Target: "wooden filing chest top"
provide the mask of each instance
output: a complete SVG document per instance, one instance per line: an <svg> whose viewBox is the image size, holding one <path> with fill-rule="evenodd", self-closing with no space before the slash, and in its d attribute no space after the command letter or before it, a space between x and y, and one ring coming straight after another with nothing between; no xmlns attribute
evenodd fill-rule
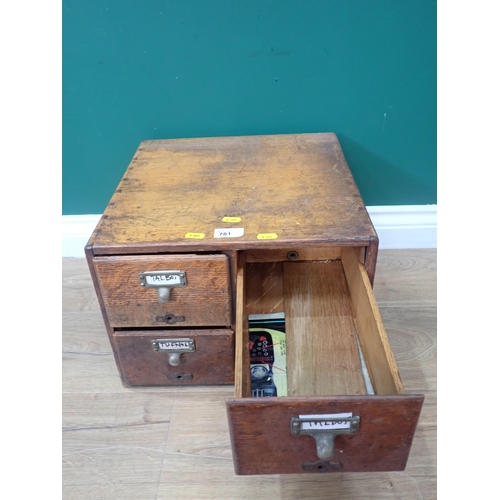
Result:
<svg viewBox="0 0 500 500"><path fill-rule="evenodd" d="M300 243L301 247L316 246L320 243L366 247L378 239L335 135L331 133L313 134L233 137L144 141L140 145L89 242L94 255L105 255L172 252L235 250L257 248L282 248L288 244ZM244 235L236 238L214 238L214 230L221 228L244 228ZM224 217L241 218L239 222L223 222Z"/></svg>

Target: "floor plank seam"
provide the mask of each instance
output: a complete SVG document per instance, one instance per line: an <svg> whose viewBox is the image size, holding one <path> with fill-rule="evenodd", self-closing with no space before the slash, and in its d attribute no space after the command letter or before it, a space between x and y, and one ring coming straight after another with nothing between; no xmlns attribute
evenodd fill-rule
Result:
<svg viewBox="0 0 500 500"><path fill-rule="evenodd" d="M415 478L410 476L403 472L395 472L393 473L407 478L413 481L415 484L421 500L424 500L419 486L418 482Z"/></svg>
<svg viewBox="0 0 500 500"><path fill-rule="evenodd" d="M129 445L115 445L113 446L108 446L91 448L65 453L62 454L62 457L70 456L72 455L98 451L106 451L116 449L130 449L145 450L160 453L164 453L164 450L160 450L152 448L146 447L137 446Z"/></svg>
<svg viewBox="0 0 500 500"><path fill-rule="evenodd" d="M138 423L126 424L115 425L103 426L77 427L63 427L63 432L69 432L91 430L117 429L122 428L139 427L151 425L170 423L170 420L166 420L164 421L159 421Z"/></svg>
<svg viewBox="0 0 500 500"><path fill-rule="evenodd" d="M64 351L63 349L62 354L87 355L90 356L112 356L113 354L112 352L106 353L96 353L88 352L68 351Z"/></svg>
<svg viewBox="0 0 500 500"><path fill-rule="evenodd" d="M167 427L164 442L163 454L162 458L161 467L159 471L156 486L156 494L155 498L158 499L160 493L160 489L162 477L164 469L165 459L167 452L168 441L170 433L170 428L171 422ZM170 423L174 416L174 411L175 405L177 398L177 394L172 392L172 401L170 417Z"/></svg>
<svg viewBox="0 0 500 500"><path fill-rule="evenodd" d="M166 451L165 454L167 455L182 456L199 458L204 459L208 458L212 459L216 459L232 461L232 457L224 457L220 456L204 455L193 454L178 452L172 452Z"/></svg>

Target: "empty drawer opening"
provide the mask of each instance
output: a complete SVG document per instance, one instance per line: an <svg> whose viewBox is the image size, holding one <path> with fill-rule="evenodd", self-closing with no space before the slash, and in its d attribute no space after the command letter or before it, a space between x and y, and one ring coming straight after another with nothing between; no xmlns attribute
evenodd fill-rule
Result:
<svg viewBox="0 0 500 500"><path fill-rule="evenodd" d="M249 326L248 316L284 313L286 337L286 395L290 397L381 394L402 394L404 391L366 272L352 248L344 248L340 260L297 262L245 262L244 254L239 257L236 337L236 397L252 397L252 382L250 374Z"/></svg>

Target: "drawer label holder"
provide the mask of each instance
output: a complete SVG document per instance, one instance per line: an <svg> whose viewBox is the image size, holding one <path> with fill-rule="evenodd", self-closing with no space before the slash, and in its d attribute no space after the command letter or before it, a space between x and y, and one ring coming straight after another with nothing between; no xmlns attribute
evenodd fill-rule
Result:
<svg viewBox="0 0 500 500"><path fill-rule="evenodd" d="M153 350L158 353L163 353L168 355L169 364L172 366L178 366L180 363L180 356L184 353L195 352L196 348L194 339L190 338L172 338L170 339L153 339L152 341Z"/></svg>
<svg viewBox="0 0 500 500"><path fill-rule="evenodd" d="M170 300L170 293L172 288L183 287L187 287L187 277L185 271L175 270L160 271L155 271L138 273L139 282L141 287L146 288L153 288L157 289L158 295L158 301L161 303L168 303Z"/></svg>
<svg viewBox="0 0 500 500"><path fill-rule="evenodd" d="M292 417L290 423L291 433L296 436L306 435L311 436L316 440L316 447L317 455L320 460L329 460L334 454L334 440L337 435L344 434L353 434L358 432L360 424L360 417L351 415L353 413L342 413L340 414L318 415L301 415L297 417Z"/></svg>

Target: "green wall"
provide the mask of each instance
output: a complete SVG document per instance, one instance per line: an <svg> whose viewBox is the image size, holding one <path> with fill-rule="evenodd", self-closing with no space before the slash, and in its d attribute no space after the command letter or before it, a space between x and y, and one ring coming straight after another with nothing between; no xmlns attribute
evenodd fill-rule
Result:
<svg viewBox="0 0 500 500"><path fill-rule="evenodd" d="M331 131L337 133L366 205L436 204L436 0L204 0L63 0L63 214L101 214L141 140L148 139Z"/></svg>

